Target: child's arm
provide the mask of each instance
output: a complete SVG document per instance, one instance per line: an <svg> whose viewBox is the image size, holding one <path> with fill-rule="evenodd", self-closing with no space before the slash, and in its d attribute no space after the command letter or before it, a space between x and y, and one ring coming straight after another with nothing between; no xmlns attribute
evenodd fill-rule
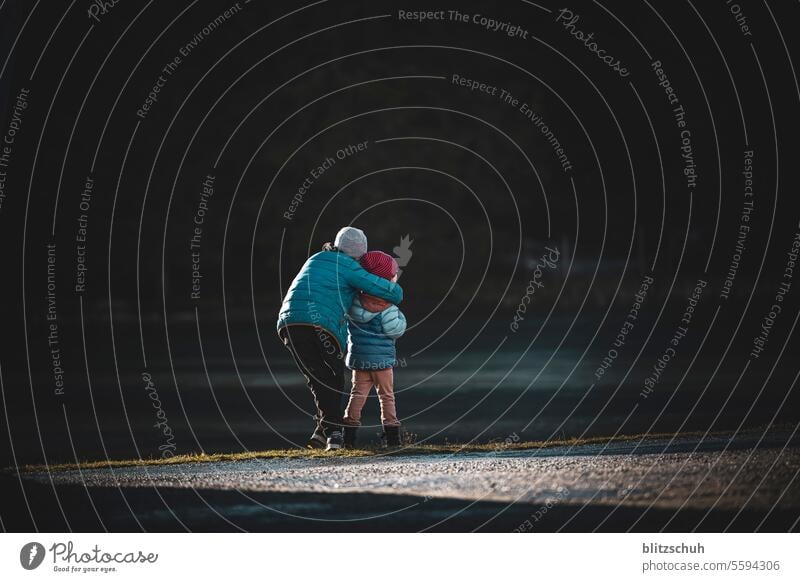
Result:
<svg viewBox="0 0 800 582"><path fill-rule="evenodd" d="M381 315L381 322L383 333L392 339L397 339L403 335L406 330L407 324L405 316L397 307L393 305L384 311Z"/></svg>

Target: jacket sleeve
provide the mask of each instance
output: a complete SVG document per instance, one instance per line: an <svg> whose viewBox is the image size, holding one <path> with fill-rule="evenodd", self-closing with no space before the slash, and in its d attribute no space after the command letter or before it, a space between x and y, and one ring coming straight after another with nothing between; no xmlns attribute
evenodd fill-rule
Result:
<svg viewBox="0 0 800 582"><path fill-rule="evenodd" d="M403 335L406 330L407 324L404 314L395 306L391 306L384 311L381 315L381 322L383 333L387 336L393 339L397 339Z"/></svg>
<svg viewBox="0 0 800 582"><path fill-rule="evenodd" d="M364 323L369 321L369 316L374 315L365 309L361 303L358 297L355 297L350 309L346 315L347 318L357 323Z"/></svg>
<svg viewBox="0 0 800 582"><path fill-rule="evenodd" d="M346 280L349 285L354 288L388 301L393 304L397 304L401 302L403 298L403 290L398 284L372 274L358 266L351 271L348 271Z"/></svg>

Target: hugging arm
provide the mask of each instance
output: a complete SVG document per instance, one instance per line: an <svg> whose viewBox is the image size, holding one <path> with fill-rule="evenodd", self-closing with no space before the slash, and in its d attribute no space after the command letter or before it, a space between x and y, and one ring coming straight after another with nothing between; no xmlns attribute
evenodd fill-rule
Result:
<svg viewBox="0 0 800 582"><path fill-rule="evenodd" d="M348 274L347 279L347 283L352 287L385 300L393 304L401 303L403 296L403 290L399 285L381 277L374 275L359 267Z"/></svg>

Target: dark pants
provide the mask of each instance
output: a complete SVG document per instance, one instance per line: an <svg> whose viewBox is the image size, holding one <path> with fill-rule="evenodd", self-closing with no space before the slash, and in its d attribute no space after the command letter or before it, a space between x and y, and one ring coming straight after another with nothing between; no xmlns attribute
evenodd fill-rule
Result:
<svg viewBox="0 0 800 582"><path fill-rule="evenodd" d="M313 395L317 411L316 417L317 427L328 435L332 429L341 430L343 420L342 411L342 397L344 393L343 374L344 368L343 359L336 340L324 329L308 325L294 325L281 328L280 336L293 358L298 368L305 377L307 384Z"/></svg>

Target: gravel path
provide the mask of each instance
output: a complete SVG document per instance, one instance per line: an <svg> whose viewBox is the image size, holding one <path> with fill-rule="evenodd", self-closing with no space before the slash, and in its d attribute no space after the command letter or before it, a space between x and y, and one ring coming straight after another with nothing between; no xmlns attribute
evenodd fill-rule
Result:
<svg viewBox="0 0 800 582"><path fill-rule="evenodd" d="M412 496L505 502L516 501L531 504L605 504L660 508L715 509L769 509L775 506L797 508L800 502L800 447L774 443L754 449L748 440L707 439L702 442L683 438L672 443L656 440L531 451L446 455L390 456L367 458L273 459L114 469L104 469L52 473L55 484L85 483L87 487L137 487L190 488L206 490L238 490L252 492L399 494ZM49 479L46 473L26 476L43 483Z"/></svg>

